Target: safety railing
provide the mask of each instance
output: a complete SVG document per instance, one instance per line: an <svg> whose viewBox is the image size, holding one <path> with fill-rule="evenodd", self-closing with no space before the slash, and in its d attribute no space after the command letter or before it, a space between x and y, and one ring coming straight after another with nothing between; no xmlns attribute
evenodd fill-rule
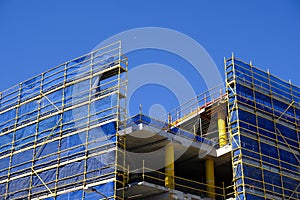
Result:
<svg viewBox="0 0 300 200"><path fill-rule="evenodd" d="M223 83L202 93L175 108L169 112L169 120L171 121L172 125L175 125L186 119L191 116L198 113L203 108L210 106L226 97L225 89Z"/></svg>
<svg viewBox="0 0 300 200"><path fill-rule="evenodd" d="M224 181L221 186L212 186L202 182L192 180L177 176L174 176L175 185L174 189L180 191L184 193L192 194L203 198L206 197L208 198L213 196L217 199L224 200L230 198L234 198L235 194L233 189L234 185L225 186ZM145 182L165 187L165 181L166 173L159 171L154 170L144 166L138 169L132 170L130 172L128 183L132 183ZM208 187L211 190L207 190Z"/></svg>

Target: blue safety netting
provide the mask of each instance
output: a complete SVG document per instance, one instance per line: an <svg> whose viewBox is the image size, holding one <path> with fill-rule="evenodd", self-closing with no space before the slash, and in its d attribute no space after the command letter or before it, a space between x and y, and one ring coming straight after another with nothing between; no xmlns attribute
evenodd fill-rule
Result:
<svg viewBox="0 0 300 200"><path fill-rule="evenodd" d="M234 179L238 192L242 193L237 195L242 198L253 199L265 199L261 196L269 195L282 196L280 197L300 199L300 190L298 186L300 183L299 168L300 164L299 145L299 134L297 130L299 128L300 94L300 88L278 78L266 72L264 72L248 64L238 60L229 59L227 62L226 73L227 89L228 93L229 123L231 131L233 135L232 145L233 151L233 162L243 160L243 171L240 165L234 165L233 171L236 171Z"/></svg>
<svg viewBox="0 0 300 200"><path fill-rule="evenodd" d="M176 127L168 128L171 126L166 122L160 121L158 120L142 114L138 114L128 119L126 124L127 124L128 127L137 125L141 123L155 128L159 130L166 130L170 133L176 135L181 136L184 138L194 141L194 140L200 143L203 143L214 146L216 144L212 141L203 137L196 135L196 136L192 133Z"/></svg>
<svg viewBox="0 0 300 200"><path fill-rule="evenodd" d="M56 193L65 193L56 197L56 199L90 199L101 198L97 193L89 194L81 190L85 184L93 184L95 189L109 197L114 196L116 176L115 172L116 164L115 160L117 139L116 135L118 99L117 87L109 91L102 91L117 84L113 79L114 74L109 75L106 86L101 89L101 84L107 81L101 76L101 72L115 65L117 57L99 52L95 52L66 63L0 93L0 199L27 199L30 193L30 198L50 195L49 190ZM62 191L75 187L82 188L67 193ZM103 183L97 185L98 181Z"/></svg>

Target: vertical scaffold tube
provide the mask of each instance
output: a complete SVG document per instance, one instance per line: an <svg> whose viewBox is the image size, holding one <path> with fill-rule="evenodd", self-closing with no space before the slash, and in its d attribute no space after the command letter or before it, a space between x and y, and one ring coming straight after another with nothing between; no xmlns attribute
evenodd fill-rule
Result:
<svg viewBox="0 0 300 200"><path fill-rule="evenodd" d="M218 124L219 140L219 146L221 147L225 146L228 142L228 138L226 132L225 114L223 111L219 111L218 114Z"/></svg>
<svg viewBox="0 0 300 200"><path fill-rule="evenodd" d="M165 180L165 185L167 188L174 189L175 187L174 170L174 145L171 143L170 143L166 146L165 151L165 175L166 173Z"/></svg>
<svg viewBox="0 0 300 200"><path fill-rule="evenodd" d="M205 161L206 175L207 192L208 197L214 199L215 199L215 185L214 168L214 160L210 159L209 159Z"/></svg>

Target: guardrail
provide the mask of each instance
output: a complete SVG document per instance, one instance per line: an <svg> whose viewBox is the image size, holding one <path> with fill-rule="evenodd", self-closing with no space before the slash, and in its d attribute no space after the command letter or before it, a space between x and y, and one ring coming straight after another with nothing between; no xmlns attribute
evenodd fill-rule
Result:
<svg viewBox="0 0 300 200"><path fill-rule="evenodd" d="M174 176L175 184L175 190L178 190L182 192L192 194L203 198L206 197L213 196L217 199L223 200L235 197L234 188L233 184L225 187L225 185L223 181L222 186L209 186L208 184L188 179L182 177ZM137 182L146 182L165 187L165 180L166 174L160 171L153 170L149 168L143 166L142 168L131 170L129 174L128 183ZM208 187L213 188L215 192L206 191Z"/></svg>
<svg viewBox="0 0 300 200"><path fill-rule="evenodd" d="M175 125L180 122L192 115L198 112L203 108L207 106L211 105L220 100L226 97L226 94L223 82L222 84L221 84L202 93L175 108L169 112L169 120L172 125Z"/></svg>

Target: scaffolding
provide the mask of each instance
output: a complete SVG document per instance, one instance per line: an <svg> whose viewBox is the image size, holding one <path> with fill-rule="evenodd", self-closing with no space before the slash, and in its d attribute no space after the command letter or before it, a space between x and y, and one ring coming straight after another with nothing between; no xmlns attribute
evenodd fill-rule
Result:
<svg viewBox="0 0 300 200"><path fill-rule="evenodd" d="M127 68L128 62L126 57L121 54L121 42L116 42L62 64L48 71L8 89L0 93L0 199L93 199L97 198L116 199L123 199L123 193L116 194L118 189L124 188L125 142L125 137L119 134L119 130L126 126L126 118ZM89 194L90 188L95 192Z"/></svg>
<svg viewBox="0 0 300 200"><path fill-rule="evenodd" d="M158 199L155 195L168 194L162 198L173 199L221 199L300 199L300 135L299 131L300 117L300 88L259 69L234 57L224 59L226 86L222 84L208 90L169 112L168 121L160 121L141 114L128 118L126 107L128 59L121 53L121 42L116 42L67 62L8 89L0 93L0 199L46 199L52 200L77 199ZM140 160L128 157L128 151L145 153L166 147L159 158L165 164L158 169L152 169L152 160ZM175 160L176 149L185 151ZM135 136L139 134L152 135L148 138Z"/></svg>
<svg viewBox="0 0 300 200"><path fill-rule="evenodd" d="M231 136L232 152L233 179L236 199L300 199L300 165L299 161L300 157L299 153L300 137L299 131L300 117L300 88L276 77L253 66L239 60L233 56L225 61L226 87L228 98L227 108L228 112L228 130Z"/></svg>

